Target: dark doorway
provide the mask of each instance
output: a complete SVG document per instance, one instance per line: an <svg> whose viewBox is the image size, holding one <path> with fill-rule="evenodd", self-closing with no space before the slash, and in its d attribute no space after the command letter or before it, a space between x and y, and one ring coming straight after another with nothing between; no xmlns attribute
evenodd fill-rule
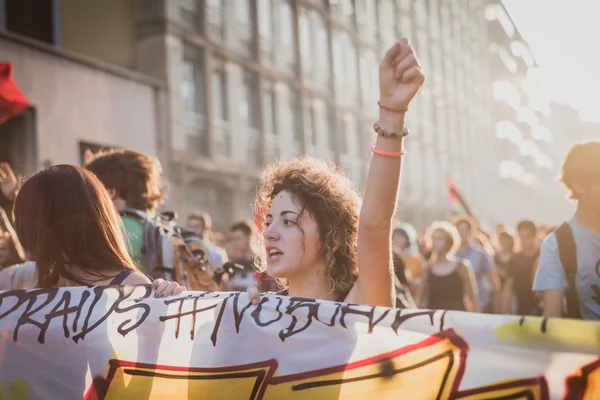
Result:
<svg viewBox="0 0 600 400"><path fill-rule="evenodd" d="M55 44L55 32L56 28L54 15L55 11L55 1L49 0L4 0L6 29L10 32L16 33L51 44Z"/></svg>

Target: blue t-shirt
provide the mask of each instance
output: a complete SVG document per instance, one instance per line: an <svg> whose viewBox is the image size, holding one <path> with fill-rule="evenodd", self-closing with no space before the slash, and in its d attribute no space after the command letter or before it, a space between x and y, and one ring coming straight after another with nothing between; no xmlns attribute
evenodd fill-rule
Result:
<svg viewBox="0 0 600 400"><path fill-rule="evenodd" d="M467 251L457 251L456 256L457 258L469 260L477 282L481 311L487 306L490 300L491 284L486 276L489 272L494 270L490 257L482 248L478 246L470 245Z"/></svg>
<svg viewBox="0 0 600 400"><path fill-rule="evenodd" d="M575 282L582 318L588 320L600 320L600 234L594 232L583 226L573 217L568 222L572 230L576 246L578 266ZM567 290L568 284L565 273L559 257L557 240L555 234L551 233L542 244L539 264L532 290L541 292L552 289L561 290Z"/></svg>

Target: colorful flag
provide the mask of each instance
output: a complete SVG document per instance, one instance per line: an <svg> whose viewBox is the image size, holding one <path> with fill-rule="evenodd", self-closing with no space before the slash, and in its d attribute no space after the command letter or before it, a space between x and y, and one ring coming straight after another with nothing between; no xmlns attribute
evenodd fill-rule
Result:
<svg viewBox="0 0 600 400"><path fill-rule="evenodd" d="M29 103L27 99L12 78L13 67L11 63L0 63L0 124L4 123L28 107Z"/></svg>
<svg viewBox="0 0 600 400"><path fill-rule="evenodd" d="M263 294L258 305L251 305L247 293L219 293L187 292L175 298L154 299L149 285L133 287L84 287L0 292L0 398L7 399L277 399L414 399L600 399L600 324L575 320L546 320L541 318L502 316L444 311L391 309Z"/></svg>
<svg viewBox="0 0 600 400"><path fill-rule="evenodd" d="M446 182L448 193L448 200L451 206L453 215L465 215L473 216L473 215L463 196L459 190L456 184L449 174L446 177Z"/></svg>

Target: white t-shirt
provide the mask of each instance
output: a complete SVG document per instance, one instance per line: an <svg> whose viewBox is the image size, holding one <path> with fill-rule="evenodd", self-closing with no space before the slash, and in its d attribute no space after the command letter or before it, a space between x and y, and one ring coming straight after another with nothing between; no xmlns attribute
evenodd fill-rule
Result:
<svg viewBox="0 0 600 400"><path fill-rule="evenodd" d="M583 226L573 217L568 222L572 230L576 246L576 252L578 264L575 283L582 318L586 320L600 320L600 235ZM542 292L548 290L553 289L565 291L569 285L559 256L557 239L555 234L551 233L542 244L539 263L533 286L534 291Z"/></svg>

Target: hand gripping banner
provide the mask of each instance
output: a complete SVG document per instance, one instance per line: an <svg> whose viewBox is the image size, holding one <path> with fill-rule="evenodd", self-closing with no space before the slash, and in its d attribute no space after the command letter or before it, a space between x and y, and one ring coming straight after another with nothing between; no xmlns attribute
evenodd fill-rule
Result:
<svg viewBox="0 0 600 400"><path fill-rule="evenodd" d="M441 311L391 309L285 297L276 295L262 295L258 305L250 305L248 294L189 292L174 298L154 299L149 286L44 289L0 292L0 399L13 400L38 399L311 399L600 399L600 324L573 320L551 320Z"/></svg>

